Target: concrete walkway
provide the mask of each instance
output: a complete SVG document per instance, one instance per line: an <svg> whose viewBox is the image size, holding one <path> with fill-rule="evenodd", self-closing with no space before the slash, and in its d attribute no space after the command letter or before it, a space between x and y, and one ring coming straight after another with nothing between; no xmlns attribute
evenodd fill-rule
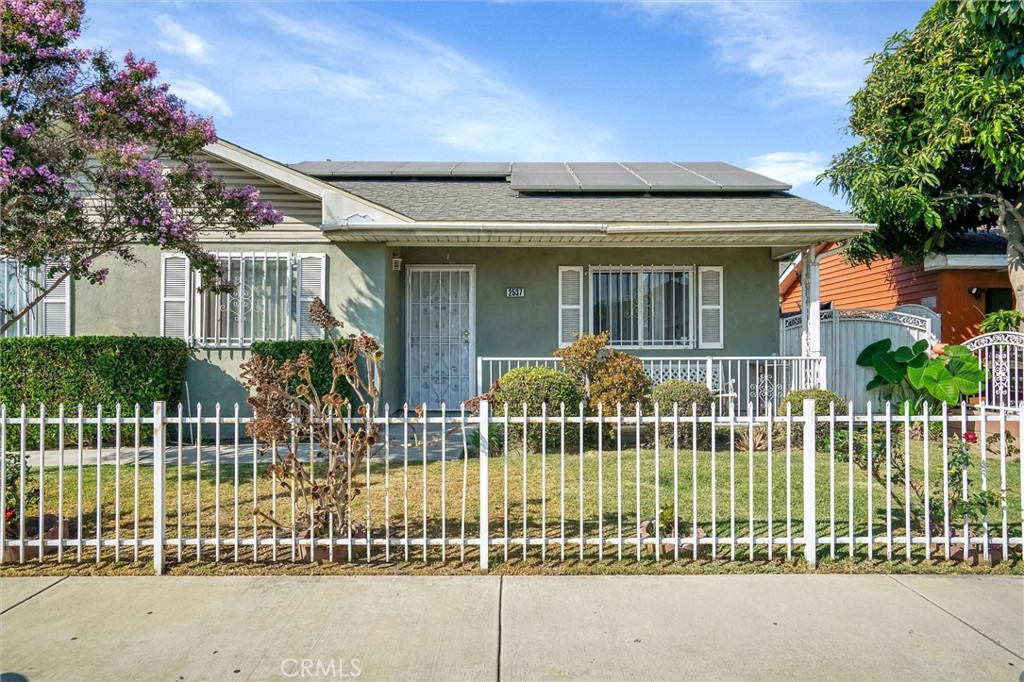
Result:
<svg viewBox="0 0 1024 682"><path fill-rule="evenodd" d="M1024 577L749 575L745 576L425 577L88 577L0 579L0 670L3 682L19 680L562 680L792 679L807 680L1021 680L1024 669Z"/></svg>

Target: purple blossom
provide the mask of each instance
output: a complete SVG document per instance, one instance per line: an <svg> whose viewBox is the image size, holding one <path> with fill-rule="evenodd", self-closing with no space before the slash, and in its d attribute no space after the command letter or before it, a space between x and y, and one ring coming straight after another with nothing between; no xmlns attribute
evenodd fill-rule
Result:
<svg viewBox="0 0 1024 682"><path fill-rule="evenodd" d="M37 128L34 122L29 122L19 126L14 129L14 134L19 137L24 138L28 138L36 132Z"/></svg>

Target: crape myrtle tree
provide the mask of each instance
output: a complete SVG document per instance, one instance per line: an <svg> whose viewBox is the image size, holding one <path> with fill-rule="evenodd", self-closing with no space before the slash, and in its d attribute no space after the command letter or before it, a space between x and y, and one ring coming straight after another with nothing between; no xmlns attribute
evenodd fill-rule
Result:
<svg viewBox="0 0 1024 682"><path fill-rule="evenodd" d="M84 279L94 284L103 283L108 271L96 264L101 255L134 263L137 245L148 245L185 253L201 275L201 289L217 291L232 288L220 278L216 259L199 244L200 231L219 230L232 235L280 222L283 216L252 187L230 188L219 181L196 155L217 138L212 120L191 113L159 78L155 64L128 53L118 62L107 51L76 48L85 8L82 0L0 0L0 254L44 273L37 282L31 282L25 304L18 309L0 310L0 334L13 325L65 279Z"/></svg>
<svg viewBox="0 0 1024 682"><path fill-rule="evenodd" d="M848 199L856 215L879 226L849 243L848 260L866 264L878 258L896 256L912 264L962 231L994 226L1004 229L1008 241L1009 273L1018 311L1024 312L1024 114L1024 1L941 0L927 10L914 30L895 34L871 60L872 70L862 89L852 97L849 131L860 140L835 158L819 180L827 180L833 190Z"/></svg>

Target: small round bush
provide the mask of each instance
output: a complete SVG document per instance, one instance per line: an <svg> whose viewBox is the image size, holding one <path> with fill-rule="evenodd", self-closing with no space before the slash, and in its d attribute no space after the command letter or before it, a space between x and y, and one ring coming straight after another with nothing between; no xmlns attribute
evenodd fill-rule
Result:
<svg viewBox="0 0 1024 682"><path fill-rule="evenodd" d="M804 389L793 391L784 396L780 403L778 415L784 416L787 412L787 405L792 405L792 416L803 416L803 401L807 399L815 400L815 411L817 416L827 416L830 411L830 404L835 403L837 414L846 405L846 401L840 396L832 391L821 389Z"/></svg>
<svg viewBox="0 0 1024 682"><path fill-rule="evenodd" d="M548 403L548 414L558 414L562 403L566 405L566 414L579 415L579 404L585 401L584 393L575 380L566 373L549 367L538 366L516 368L503 375L498 381L498 387L494 394L494 401L498 406L508 402L510 415L521 414L522 406L526 404L531 415L539 415L541 411L541 404Z"/></svg>
<svg viewBox="0 0 1024 682"><path fill-rule="evenodd" d="M652 402L660 404L660 409L663 414L669 413L673 408L673 404L678 404L680 414L691 415L695 403L698 415L703 416L710 415L712 406L715 401L712 391L704 383L675 379L669 379L655 386L651 393Z"/></svg>
<svg viewBox="0 0 1024 682"><path fill-rule="evenodd" d="M596 412L598 404L603 404L605 413L615 409L620 402L623 406L633 405L644 400L650 388L650 380L645 371L642 362L635 356L620 351L611 351L610 355L596 368L590 387L590 408Z"/></svg>
<svg viewBox="0 0 1024 682"><path fill-rule="evenodd" d="M544 427L536 422L527 425L511 423L508 432L508 446L517 449L524 441L532 451L540 451L545 444L549 452L559 449L562 436L558 419L563 402L566 416L579 416L581 403L585 403L585 396L581 388L572 377L564 372L548 367L517 367L499 378L494 394L495 414L504 414L504 404L508 404L509 417L512 421L517 415L521 417L525 402L529 416L541 416L541 405L547 403L547 414L552 420ZM565 447L570 448L578 446L578 429L566 428Z"/></svg>

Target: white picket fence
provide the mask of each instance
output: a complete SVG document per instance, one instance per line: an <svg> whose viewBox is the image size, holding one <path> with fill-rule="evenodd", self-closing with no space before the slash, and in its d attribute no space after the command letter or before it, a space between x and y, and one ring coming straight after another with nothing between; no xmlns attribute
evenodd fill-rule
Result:
<svg viewBox="0 0 1024 682"><path fill-rule="evenodd" d="M272 458L244 433L249 419L234 409L167 414L164 403L155 403L150 411L95 408L56 412L0 409L0 446L3 450L2 499L16 499L14 524L4 523L2 561L152 561L158 574L169 561L254 562L332 560L355 561L478 561L481 568L519 558L545 561L719 558L739 561L797 557L812 564L822 558L997 558L1021 552L1024 478L1015 446L1024 416L965 405L926 417L902 417L889 405L857 415L850 406L831 406L828 416L756 415L752 409L699 416L682 405L642 412L638 405L584 416L562 406L537 413L482 404L477 415L463 408L423 417L405 407L398 415L377 418L383 441L360 475L363 493L355 499L351 525L311 537L270 525L252 514L257 507L287 523L295 508L280 481L263 473ZM983 517L962 519L951 508L954 501L994 495ZM972 461L958 489L950 461L965 447ZM316 467L318 445L298 434L301 455ZM906 510L916 510L929 523L915 524ZM39 435L49 429L56 446L49 448ZM802 413L814 415L814 403L807 401ZM205 434L192 443L190 428Z"/></svg>

